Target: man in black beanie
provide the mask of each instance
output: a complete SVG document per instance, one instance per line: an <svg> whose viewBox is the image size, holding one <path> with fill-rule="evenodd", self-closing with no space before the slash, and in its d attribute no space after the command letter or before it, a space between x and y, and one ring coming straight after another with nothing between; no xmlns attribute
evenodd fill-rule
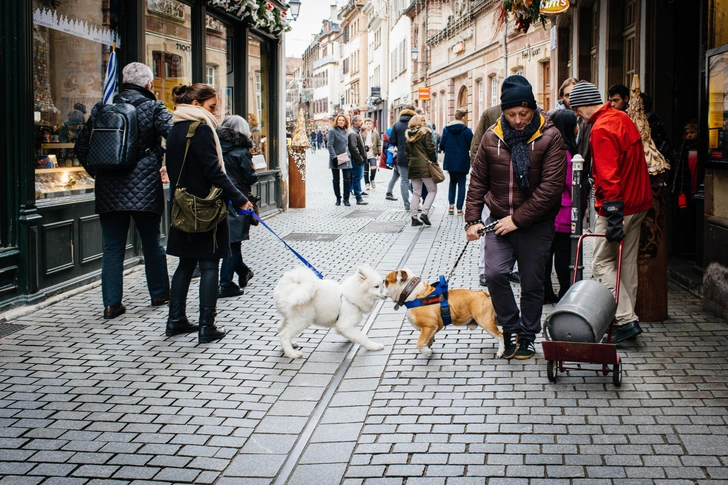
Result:
<svg viewBox="0 0 728 485"><path fill-rule="evenodd" d="M505 344L503 358L530 359L535 353L534 341L541 330L545 269L554 233L554 221L559 209L566 175L566 156L561 134L546 115L538 109L530 83L523 76L515 75L505 79L502 86L501 103L502 115L495 124L485 132L472 165L465 215L467 237L471 242L479 238L478 232L485 224L498 220L494 232L486 233L485 274L498 322L503 329ZM518 262L521 282L521 311L517 305L508 278L514 260ZM492 215L485 221L481 221L481 213L486 204Z"/></svg>

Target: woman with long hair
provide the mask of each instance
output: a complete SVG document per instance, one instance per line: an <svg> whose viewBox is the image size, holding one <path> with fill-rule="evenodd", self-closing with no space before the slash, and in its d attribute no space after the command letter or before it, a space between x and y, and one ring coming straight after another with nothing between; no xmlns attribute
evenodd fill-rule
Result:
<svg viewBox="0 0 728 485"><path fill-rule="evenodd" d="M217 105L217 92L207 84L197 83L189 86L179 85L172 90L176 107L172 118L173 126L167 139L166 164L172 186L170 192L171 198L177 186L186 188L190 194L202 198L207 197L213 185L222 188L224 201L231 200L234 206L249 210L252 206L246 196L233 185L225 172L220 142L215 131L219 121L215 116ZM179 257L179 264L172 279L169 317L165 335L170 336L198 331L198 343L207 343L224 338L225 330L215 326L216 306L218 283L218 269L220 258L230 257L230 247L228 225L226 220L213 230L203 233L185 233L170 226L166 254ZM199 327L190 323L186 316L186 303L189 287L195 268L199 264L200 269L199 306ZM200 123L190 140L189 149L185 150L189 126L195 122Z"/></svg>
<svg viewBox="0 0 728 485"><path fill-rule="evenodd" d="M414 115L409 121L406 136L406 157L409 165L408 176L412 184L413 190L410 202L410 210L412 226L431 225L429 218L431 207L437 192L437 186L432 179L429 166L430 162L437 163L437 157L432 138L432 132L426 125L426 118L422 115ZM419 219L417 216L423 185L427 188L427 193Z"/></svg>
<svg viewBox="0 0 728 485"><path fill-rule="evenodd" d="M350 206L349 198L351 193L352 173L352 164L348 138L349 121L345 115L339 113L334 120L334 126L328 131L328 149L330 156L330 160L329 167L332 171L332 179L337 206L341 205L342 199L342 194L340 184L340 179L343 174L343 201L345 206ZM345 153L346 162L340 163L339 157Z"/></svg>
<svg viewBox="0 0 728 485"><path fill-rule="evenodd" d="M235 187L244 194L250 194L252 187L258 180L258 176L253 167L251 150L252 146L250 127L246 120L237 114L226 117L216 131L220 140L226 172ZM228 216L230 235L231 257L223 258L220 270L220 286L218 294L218 298L242 295L244 289L255 273L244 263L242 252L242 241L248 240L251 221L251 216L247 215ZM237 272L239 284L235 284L232 279Z"/></svg>

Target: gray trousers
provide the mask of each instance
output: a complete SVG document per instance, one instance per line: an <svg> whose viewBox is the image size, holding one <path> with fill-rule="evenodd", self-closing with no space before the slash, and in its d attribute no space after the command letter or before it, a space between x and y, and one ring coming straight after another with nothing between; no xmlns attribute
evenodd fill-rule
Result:
<svg viewBox="0 0 728 485"><path fill-rule="evenodd" d="M545 269L555 230L553 222L516 230L503 236L498 236L493 232L486 233L485 272L489 290L499 326L503 326L503 333L519 334L520 338L534 340L541 331L541 317L543 305ZM508 278L514 260L518 262L521 284L521 302L520 313ZM489 218L487 222L494 220Z"/></svg>

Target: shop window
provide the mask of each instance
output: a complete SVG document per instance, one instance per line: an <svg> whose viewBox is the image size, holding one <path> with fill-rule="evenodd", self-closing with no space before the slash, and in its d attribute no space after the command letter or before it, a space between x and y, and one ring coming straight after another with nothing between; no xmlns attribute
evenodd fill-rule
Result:
<svg viewBox="0 0 728 485"><path fill-rule="evenodd" d="M94 182L81 166L73 150L75 142L94 105L102 100L106 67L115 41L117 51L124 47L118 36L118 16L117 3L99 0L77 0L73 2L48 2L33 0L33 32L32 36L33 56L32 62L34 89L35 154L34 161L36 198L40 199L79 195L93 192Z"/></svg>
<svg viewBox="0 0 728 485"><path fill-rule="evenodd" d="M244 117L244 113L235 113L233 109L234 78L233 73L233 62L235 58L232 51L233 45L233 28L208 15L206 23L206 83L214 87L218 94L217 118L221 121L228 115L238 114Z"/></svg>
<svg viewBox="0 0 728 485"><path fill-rule="evenodd" d="M251 129L254 154L264 155L268 169L277 168L276 161L270 158L270 152L268 140L270 125L270 105L269 101L271 82L269 67L271 62L268 44L256 37L250 36L248 40L248 73L249 77L247 91L248 121Z"/></svg>
<svg viewBox="0 0 728 485"><path fill-rule="evenodd" d="M179 84L189 85L191 81L191 47L192 43L191 30L191 8L178 0L148 0L145 16L145 38L147 63L152 69L154 77L152 90L156 97L160 100L171 110L174 106L172 94L172 89Z"/></svg>

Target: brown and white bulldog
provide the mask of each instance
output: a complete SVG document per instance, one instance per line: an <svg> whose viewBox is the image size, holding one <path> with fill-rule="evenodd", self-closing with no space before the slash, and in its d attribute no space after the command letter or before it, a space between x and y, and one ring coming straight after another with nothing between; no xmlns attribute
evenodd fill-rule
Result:
<svg viewBox="0 0 728 485"><path fill-rule="evenodd" d="M448 301L453 325L468 325L472 330L476 323L498 341L498 350L496 355L499 359L504 351L504 342L503 335L496 323L495 313L488 291L475 291L464 289L448 289ZM421 280L408 269L400 269L388 273L381 288L384 295L390 297L396 304L395 309L407 302L426 297L434 290L433 286ZM420 331L417 347L422 354L428 357L432 355L431 345L434 340L435 334L444 327L439 304L434 304L407 309L407 317L411 324Z"/></svg>

